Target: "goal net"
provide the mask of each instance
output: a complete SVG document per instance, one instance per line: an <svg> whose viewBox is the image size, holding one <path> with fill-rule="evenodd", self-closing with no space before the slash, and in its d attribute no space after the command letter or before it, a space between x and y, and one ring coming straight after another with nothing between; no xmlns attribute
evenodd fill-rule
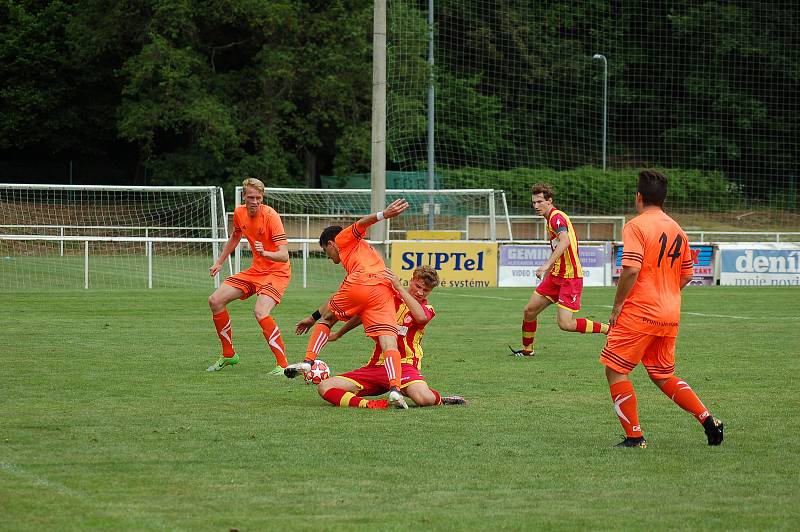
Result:
<svg viewBox="0 0 800 532"><path fill-rule="evenodd" d="M420 239L499 240L508 239L511 226L503 192L490 189L452 190L397 190L387 189L386 203L404 197L409 203L409 208L399 217L381 222L384 232L382 241L372 243L379 247L395 240ZM326 226L337 225L346 227L371 211L371 191L367 189L316 189L266 188L263 201L280 213L289 240L292 257L293 282L301 286L335 286L343 279L341 267L331 263L321 250L318 241L321 232ZM249 264L253 254L245 242L237 250L234 269L245 269ZM241 197L241 187L236 188L237 202Z"/></svg>
<svg viewBox="0 0 800 532"><path fill-rule="evenodd" d="M557 205L575 215L630 215L637 171L645 167L662 168L672 181L666 207L685 225L704 228L800 230L800 157L800 88L798 84L797 5L777 2L576 2L522 2L471 0L434 0L433 5L433 69L428 66L428 1L389 0L387 47L387 142L389 158L402 169L424 170L427 158L427 92L433 78L435 109L435 163L443 188L495 187L506 191L512 215L530 214L528 189L534 181L549 182L556 190Z"/></svg>
<svg viewBox="0 0 800 532"><path fill-rule="evenodd" d="M227 233L221 189L214 187L137 187L0 184L0 289L100 288L104 289L174 287L213 287L215 282L209 275L209 269L218 255Z"/></svg>

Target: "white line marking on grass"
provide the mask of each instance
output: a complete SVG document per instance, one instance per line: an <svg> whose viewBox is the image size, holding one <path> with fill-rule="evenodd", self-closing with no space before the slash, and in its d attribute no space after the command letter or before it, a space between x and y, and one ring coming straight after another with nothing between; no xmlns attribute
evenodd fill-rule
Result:
<svg viewBox="0 0 800 532"><path fill-rule="evenodd" d="M105 515L110 516L124 523L133 519L137 525L141 525L143 521L155 528L171 530L180 530L173 524L167 524L156 516L141 510L138 504L128 505L116 503L106 504L99 504L91 497L85 493L71 489L64 485L47 479L25 470L11 463L0 462L0 471L6 471L15 476L28 481L34 485L51 490L59 494L79 500L83 504L97 509ZM130 518L126 517L133 507L139 513L135 516ZM122 509L114 511L115 508Z"/></svg>
<svg viewBox="0 0 800 532"><path fill-rule="evenodd" d="M485 296L469 294L460 294L450 293L445 290L441 291L437 291L437 295L442 295L444 294L449 296L458 297L472 298L481 299L490 299L508 301L526 301L521 298L512 298L496 296Z"/></svg>

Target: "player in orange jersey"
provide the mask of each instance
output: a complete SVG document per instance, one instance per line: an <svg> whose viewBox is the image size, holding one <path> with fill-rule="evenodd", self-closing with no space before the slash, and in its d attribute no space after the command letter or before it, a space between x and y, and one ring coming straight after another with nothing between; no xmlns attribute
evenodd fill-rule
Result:
<svg viewBox="0 0 800 532"><path fill-rule="evenodd" d="M583 284L583 273L578 253L578 243L577 236L569 218L564 212L555 208L553 204L553 193L549 186L542 184L534 184L531 188L531 204L535 211L547 220L546 227L552 250L550 257L536 270L535 275L541 280L523 310L522 333L522 347L518 351L508 346L514 356L533 356L535 333L537 329L537 316L552 303L557 303L557 322L560 329L571 332L608 334L609 325L583 318L575 318L574 313L580 310L580 301Z"/></svg>
<svg viewBox="0 0 800 532"><path fill-rule="evenodd" d="M628 375L641 361L653 382L680 407L689 412L703 425L709 445L720 445L723 440L723 423L712 416L688 384L674 375L674 348L680 320L681 290L693 277L693 263L687 236L680 226L662 210L667 191L668 181L666 176L656 171L647 170L640 172L636 197L637 216L626 224L623 231L622 269L610 318L611 329L599 360L606 366L605 372L609 384L615 411L627 437L616 447L645 447L646 443L639 424L636 394Z"/></svg>
<svg viewBox="0 0 800 532"><path fill-rule="evenodd" d="M336 264L342 264L347 274L338 291L314 313L297 324L296 332L301 335L313 326L304 361L287 367L284 373L290 378L310 370L310 366L329 337L331 326L338 320L346 321L355 316L360 316L366 334L378 342L385 359L384 367L390 385L389 402L407 409L406 403L400 389L402 373L401 358L397 343L397 330L393 300L394 291L391 281L384 275L385 267L383 259L364 239L368 227L381 220L396 217L408 208L406 199L397 199L381 211L365 216L346 228L331 226L323 230L319 242L326 255Z"/></svg>
<svg viewBox="0 0 800 532"><path fill-rule="evenodd" d="M397 341L401 355L402 369L401 392L420 407L447 404L466 404L465 400L458 396L443 397L429 386L420 372L423 355L422 342L426 326L435 315L433 308L426 299L439 283L437 271L429 266L422 266L414 270L407 290L393 272L386 270L386 275L395 288L394 305L398 327ZM387 408L388 400L369 400L364 397L381 395L389 391L388 378L383 366L385 361L380 347L377 343L369 362L363 367L322 381L318 386L318 392L322 398L336 406L370 408ZM335 341L362 322L356 315L335 332L331 332L327 342Z"/></svg>
<svg viewBox="0 0 800 532"><path fill-rule="evenodd" d="M272 310L281 300L290 280L291 272L286 234L279 214L272 208L263 204L264 185L259 179L249 178L243 181L244 205L237 206L234 211L234 229L219 258L209 270L212 277L219 272L224 262L238 245L243 235L247 239L253 252L253 261L250 268L226 279L211 295L208 300L216 329L222 345L222 354L216 362L208 367L208 371L218 371L225 367L239 362L239 356L235 353L230 318L226 305L236 299L246 299L253 295L257 295L254 314L275 357L277 365L270 374L280 375L287 364L284 345L279 328L270 314Z"/></svg>

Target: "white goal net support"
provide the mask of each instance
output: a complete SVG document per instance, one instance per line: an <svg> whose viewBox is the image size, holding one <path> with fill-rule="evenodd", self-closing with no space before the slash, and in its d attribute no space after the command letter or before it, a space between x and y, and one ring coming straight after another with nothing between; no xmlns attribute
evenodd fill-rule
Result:
<svg viewBox="0 0 800 532"><path fill-rule="evenodd" d="M227 235L226 216L221 188L215 187L167 187L35 185L0 184L0 290L18 290L68 288L98 288L103 289L212 287L220 281L209 276L209 268L217 258Z"/></svg>
<svg viewBox="0 0 800 532"><path fill-rule="evenodd" d="M397 240L419 239L424 240L450 239L465 240L510 240L512 228L503 191L490 189L443 190L424 190L412 189L398 190L386 189L386 203L404 197L409 203L409 209L400 216L382 223L384 233L381 241L371 243L379 247ZM346 227L371 211L371 189L320 189L266 188L264 202L280 214L289 240L294 282L302 286L334 286L343 280L343 271L326 258L319 245L319 235L324 228L333 225ZM245 241L236 251L233 270L245 269L253 256ZM236 189L237 204L241 201L241 187Z"/></svg>

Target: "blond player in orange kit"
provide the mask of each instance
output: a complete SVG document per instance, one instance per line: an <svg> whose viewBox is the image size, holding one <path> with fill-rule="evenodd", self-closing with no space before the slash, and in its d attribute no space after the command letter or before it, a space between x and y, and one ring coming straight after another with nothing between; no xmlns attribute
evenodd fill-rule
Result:
<svg viewBox="0 0 800 532"><path fill-rule="evenodd" d="M553 201L553 193L549 186L542 184L534 184L531 188L531 204L534 210L546 220L546 228L552 251L550 256L534 273L541 281L531 296L523 311L522 330L522 347L518 351L510 347L512 356L533 356L535 336L538 324L537 317L543 310L553 303L557 305L557 323L560 329L570 332L607 334L609 325L584 318L575 318L573 314L580 310L583 284L583 272L579 256L577 235L569 218L564 211L555 208Z"/></svg>
<svg viewBox="0 0 800 532"><path fill-rule="evenodd" d="M216 371L239 362L239 358L234 349L230 317L226 305L236 299L244 300L254 295L258 296L253 313L276 360L277 366L270 374L280 375L287 364L284 345L279 328L270 313L281 300L290 280L291 275L286 234L279 214L272 208L263 204L264 184L259 179L249 178L243 181L243 193L245 204L237 206L234 211L234 229L219 258L209 270L212 277L218 273L224 262L235 249L244 235L253 251L253 262L250 268L228 278L211 294L208 301L222 348L222 354L216 362L208 367L208 371Z"/></svg>
<svg viewBox="0 0 800 532"><path fill-rule="evenodd" d="M328 257L336 264L342 264L347 274L338 291L324 304L311 315L298 323L296 327L297 334L301 334L313 328L308 344L304 361L288 366L284 372L287 377L291 378L310 370L311 364L327 341L332 326L337 320L346 321L355 316L360 316L366 334L378 343L385 360L384 365L390 387L389 403L407 409L407 405L400 389L402 373L401 358L397 342L397 327L395 319L394 292L391 281L385 276L385 265L383 259L364 239L368 227L379 221L398 216L410 206L405 199L397 199L383 210L363 217L348 227L331 226L324 229L319 240L320 245Z"/></svg>
<svg viewBox="0 0 800 532"><path fill-rule="evenodd" d="M641 361L653 383L679 406L694 416L703 426L709 445L720 445L723 440L723 423L712 416L688 384L674 375L675 358L674 353L680 318L681 290L692 279L693 263L687 236L680 226L661 209L666 198L668 181L666 176L656 171L647 170L640 172L635 204L640 215L627 222L623 231L622 269L610 318L611 329L599 361L606 366L605 372L609 385L615 412L625 432L625 438L617 447L647 447L639 424L636 394L628 375Z"/></svg>

